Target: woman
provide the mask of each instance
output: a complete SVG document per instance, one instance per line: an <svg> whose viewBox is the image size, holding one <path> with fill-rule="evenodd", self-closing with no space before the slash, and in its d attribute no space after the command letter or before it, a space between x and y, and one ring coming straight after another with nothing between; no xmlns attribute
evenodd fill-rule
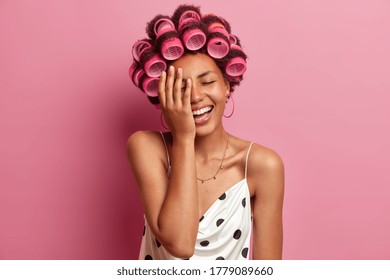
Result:
<svg viewBox="0 0 390 280"><path fill-rule="evenodd" d="M128 139L127 148L129 161L138 186L145 214L145 224L140 254L140 259L248 259L251 254L254 259L282 259L282 209L284 189L284 175L283 164L277 153L265 147L239 138L229 133L224 129L222 121L226 104L231 98L234 87L239 84L246 67L246 57L236 36L231 34L230 25L223 19L214 15L202 15L197 7L184 5L177 8L172 17L158 16L148 23L149 39L136 42L133 50L134 60L130 74L134 83L147 93L150 101L159 106L170 131L165 133L145 131L136 132ZM160 70L156 79L155 69ZM249 241L253 230L253 242Z"/></svg>

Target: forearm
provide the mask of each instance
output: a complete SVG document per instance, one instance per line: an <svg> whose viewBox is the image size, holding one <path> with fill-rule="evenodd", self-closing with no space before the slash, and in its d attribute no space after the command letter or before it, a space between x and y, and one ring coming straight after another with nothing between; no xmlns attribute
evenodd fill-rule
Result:
<svg viewBox="0 0 390 280"><path fill-rule="evenodd" d="M174 139L171 154L171 173L166 194L158 219L158 225L160 233L164 236L171 237L166 240L172 240L169 245L174 247L191 246L195 243L198 229L198 221L199 209L198 195L196 181L196 167L195 162L194 139Z"/></svg>
<svg viewBox="0 0 390 280"><path fill-rule="evenodd" d="M258 225L260 226L255 225L253 245L253 256L252 256L254 260L278 260L282 259L283 235L283 230L281 222L276 221L272 224L267 224L269 225L264 224ZM259 226L261 228L258 231Z"/></svg>

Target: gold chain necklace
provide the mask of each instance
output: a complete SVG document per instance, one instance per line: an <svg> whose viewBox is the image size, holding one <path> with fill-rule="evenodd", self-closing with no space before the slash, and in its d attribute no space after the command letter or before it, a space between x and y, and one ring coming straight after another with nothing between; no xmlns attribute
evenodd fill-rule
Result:
<svg viewBox="0 0 390 280"><path fill-rule="evenodd" d="M206 179L201 179L197 177L196 176L197 180L201 181L202 185L205 181L208 181L212 179L214 179L215 180L217 175L222 168L223 170L223 162L224 162L229 143L229 136L231 135L227 134L227 140L226 145L222 159L221 163L219 167L214 176L211 177Z"/></svg>

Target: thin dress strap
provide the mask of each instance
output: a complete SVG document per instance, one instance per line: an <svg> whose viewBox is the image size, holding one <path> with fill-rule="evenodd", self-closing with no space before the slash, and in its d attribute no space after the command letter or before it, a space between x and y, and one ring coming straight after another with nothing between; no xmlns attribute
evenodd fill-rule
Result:
<svg viewBox="0 0 390 280"><path fill-rule="evenodd" d="M247 169L248 161L249 153L253 144L253 142L251 142L251 144L249 146L246 157L245 168L245 178L247 178Z"/></svg>
<svg viewBox="0 0 390 280"><path fill-rule="evenodd" d="M162 137L166 151L168 166L168 171L169 169L171 164L170 163L170 159L167 146L165 138L162 132L160 130L160 133Z"/></svg>

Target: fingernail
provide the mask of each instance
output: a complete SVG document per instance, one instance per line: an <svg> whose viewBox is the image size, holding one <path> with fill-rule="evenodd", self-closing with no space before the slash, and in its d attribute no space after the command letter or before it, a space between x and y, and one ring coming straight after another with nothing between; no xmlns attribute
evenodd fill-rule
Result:
<svg viewBox="0 0 390 280"><path fill-rule="evenodd" d="M172 66L169 67L169 72L171 73L173 71L174 67Z"/></svg>
<svg viewBox="0 0 390 280"><path fill-rule="evenodd" d="M182 73L182 69L180 68L178 68L178 74L181 75Z"/></svg>
<svg viewBox="0 0 390 280"><path fill-rule="evenodd" d="M165 71L162 71L160 77L164 77L166 73Z"/></svg>

